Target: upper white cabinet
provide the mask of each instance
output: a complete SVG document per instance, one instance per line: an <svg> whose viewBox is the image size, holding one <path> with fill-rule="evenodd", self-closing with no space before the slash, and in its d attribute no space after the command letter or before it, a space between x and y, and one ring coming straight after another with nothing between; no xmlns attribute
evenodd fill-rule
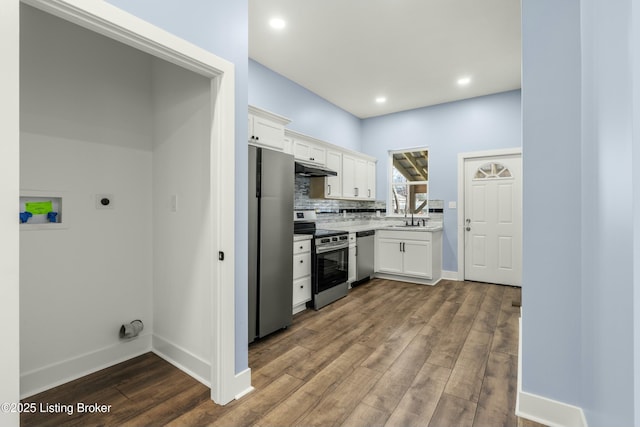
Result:
<svg viewBox="0 0 640 427"><path fill-rule="evenodd" d="M343 156L342 152L336 150L328 149L326 153L326 167L331 170L336 171L338 175L327 177L324 181L324 196L328 198L335 198L342 197L342 180L343 170L342 166Z"/></svg>
<svg viewBox="0 0 640 427"><path fill-rule="evenodd" d="M326 163L326 156L327 150L325 145L326 143L316 140L311 137L289 130L285 130L285 137L292 140L293 154L296 160L299 160L305 162L324 166Z"/></svg>
<svg viewBox="0 0 640 427"><path fill-rule="evenodd" d="M257 107L249 106L248 123L248 135L249 143L291 154L299 161L321 166L337 172L337 176L322 177L312 178L310 197L317 198L363 200L375 201L376 195L376 159L370 156L343 148L285 128L291 120Z"/></svg>
<svg viewBox="0 0 640 427"><path fill-rule="evenodd" d="M356 159L353 155L347 154L343 154L342 159L342 196L346 198L357 198L356 168Z"/></svg>
<svg viewBox="0 0 640 427"><path fill-rule="evenodd" d="M356 199L361 200L375 200L375 185L376 163L373 161L358 155L350 153L343 153L342 158L342 169L343 173L342 184L342 198Z"/></svg>
<svg viewBox="0 0 640 427"><path fill-rule="evenodd" d="M376 195L376 163L372 161L367 161L366 165L367 185L367 198L375 201Z"/></svg>
<svg viewBox="0 0 640 427"><path fill-rule="evenodd" d="M248 139L251 143L273 149L286 152L285 148L285 126L291 121L283 117L278 115L249 105L248 124Z"/></svg>
<svg viewBox="0 0 640 427"><path fill-rule="evenodd" d="M311 191L310 196L313 198L323 197L327 199L372 200L376 200L376 163L374 159L366 155L347 150L341 150L335 147L337 149L327 148L326 167L337 172L339 176L314 179L311 183Z"/></svg>

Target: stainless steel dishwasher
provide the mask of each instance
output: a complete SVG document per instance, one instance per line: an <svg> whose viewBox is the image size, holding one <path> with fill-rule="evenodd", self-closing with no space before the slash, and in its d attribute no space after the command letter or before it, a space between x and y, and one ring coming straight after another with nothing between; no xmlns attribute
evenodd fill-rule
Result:
<svg viewBox="0 0 640 427"><path fill-rule="evenodd" d="M364 282L370 279L374 271L374 248L375 230L368 230L364 231L356 232L356 281L351 285L356 285Z"/></svg>

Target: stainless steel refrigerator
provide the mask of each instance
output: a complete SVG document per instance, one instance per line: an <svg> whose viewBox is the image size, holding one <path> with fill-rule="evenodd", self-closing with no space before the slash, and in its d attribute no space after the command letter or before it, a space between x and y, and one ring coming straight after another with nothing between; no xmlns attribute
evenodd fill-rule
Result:
<svg viewBox="0 0 640 427"><path fill-rule="evenodd" d="M295 177L293 156L271 150L249 146L249 242L248 247L249 263L248 276L249 308L248 341L252 342L273 332L291 325L292 319L293 244L293 206Z"/></svg>

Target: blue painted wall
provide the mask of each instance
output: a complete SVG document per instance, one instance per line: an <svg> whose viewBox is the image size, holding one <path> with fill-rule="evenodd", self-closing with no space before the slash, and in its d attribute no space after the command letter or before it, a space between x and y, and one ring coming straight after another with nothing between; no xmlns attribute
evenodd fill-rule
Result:
<svg viewBox="0 0 640 427"><path fill-rule="evenodd" d="M640 236L638 209L638 149L634 150L633 130L640 128L640 120L633 109L640 107L640 92L632 80L637 79L639 62L637 27L640 17L631 1L590 0L559 2L552 0L523 0L523 125L525 222L524 227L523 327L522 390L583 407L590 426L638 425L639 401L637 386L639 382L638 362L634 360L634 349L638 349L637 313L639 280L633 269L637 267ZM549 222L549 212L555 212Z"/></svg>
<svg viewBox="0 0 640 427"><path fill-rule="evenodd" d="M361 120L310 91L255 61L249 59L249 104L279 114L288 118L292 121L288 128L330 143L360 152L361 130Z"/></svg>
<svg viewBox="0 0 640 427"><path fill-rule="evenodd" d="M523 229L523 390L575 405L580 405L581 375L581 244L581 115L580 5L578 1L557 2L552 0L526 0L522 2L523 12L523 185L524 224Z"/></svg>
<svg viewBox="0 0 640 427"><path fill-rule="evenodd" d="M236 294L236 373L246 369L248 365L247 322L247 244L248 240L247 227L248 220L246 195L248 186L247 169L247 150L248 68L248 0L184 0L180 1L168 0L107 0L112 4L178 36L235 64L236 152L236 175L235 179L236 207L236 228L235 232L236 246L235 260Z"/></svg>
<svg viewBox="0 0 640 427"><path fill-rule="evenodd" d="M458 196L457 177L458 153L517 147L521 147L521 105L520 90L502 93L401 112L363 120L361 151L378 158L376 190L378 200L386 200L388 189L388 150L394 150L422 146L429 146L430 188L430 198L445 200L443 243L443 269L450 271L457 271L457 211L448 208L448 201L456 201Z"/></svg>

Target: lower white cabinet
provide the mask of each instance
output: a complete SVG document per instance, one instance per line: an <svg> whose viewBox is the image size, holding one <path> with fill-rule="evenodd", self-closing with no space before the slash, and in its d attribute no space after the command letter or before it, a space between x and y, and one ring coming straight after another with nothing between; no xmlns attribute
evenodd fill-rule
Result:
<svg viewBox="0 0 640 427"><path fill-rule="evenodd" d="M293 241L293 303L292 309L293 315L306 309L306 303L311 300L311 240Z"/></svg>
<svg viewBox="0 0 640 427"><path fill-rule="evenodd" d="M376 273L395 275L429 280L439 280L441 275L441 232L379 230L376 234L375 267Z"/></svg>

